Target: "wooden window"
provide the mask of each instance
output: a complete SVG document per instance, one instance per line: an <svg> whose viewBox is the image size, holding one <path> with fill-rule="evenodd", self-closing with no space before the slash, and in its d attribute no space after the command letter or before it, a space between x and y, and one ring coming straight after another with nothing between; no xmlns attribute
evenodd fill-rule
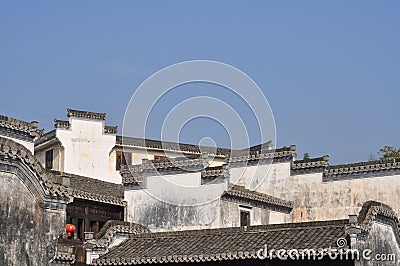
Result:
<svg viewBox="0 0 400 266"><path fill-rule="evenodd" d="M119 151L117 151L116 154L116 169L117 171L121 170L121 166L127 165L131 165L132 163L132 153L126 153Z"/></svg>
<svg viewBox="0 0 400 266"><path fill-rule="evenodd" d="M250 226L250 211L245 210L241 209L240 212L240 225L241 227L246 226Z"/></svg>
<svg viewBox="0 0 400 266"><path fill-rule="evenodd" d="M154 160L156 160L167 159L168 157L167 156L155 155L154 156Z"/></svg>
<svg viewBox="0 0 400 266"><path fill-rule="evenodd" d="M45 159L45 168L48 169L52 169L53 167L53 151L52 149L47 151L46 150Z"/></svg>
<svg viewBox="0 0 400 266"><path fill-rule="evenodd" d="M89 201L84 200L74 199L73 203L68 203L66 212L67 220L68 221L76 226L75 237L83 241L84 239L84 232L93 232L97 234L108 220L117 220L124 221L124 207L120 206Z"/></svg>

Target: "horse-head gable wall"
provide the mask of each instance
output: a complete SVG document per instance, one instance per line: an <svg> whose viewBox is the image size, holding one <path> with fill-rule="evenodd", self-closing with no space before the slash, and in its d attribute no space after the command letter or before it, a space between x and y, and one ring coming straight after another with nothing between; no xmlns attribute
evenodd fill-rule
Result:
<svg viewBox="0 0 400 266"><path fill-rule="evenodd" d="M66 203L69 201L69 193L68 189L61 185L53 184L52 180L53 176L45 170L38 161L26 147L11 140L0 137L0 185L1 189L0 198L0 242L5 244L0 246L0 265L48 265L50 261L55 255L55 250L57 239L64 232Z"/></svg>

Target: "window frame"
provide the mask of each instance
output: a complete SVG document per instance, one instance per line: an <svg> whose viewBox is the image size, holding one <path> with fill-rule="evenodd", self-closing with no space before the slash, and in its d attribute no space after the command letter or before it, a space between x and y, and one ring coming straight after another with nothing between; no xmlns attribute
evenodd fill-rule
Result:
<svg viewBox="0 0 400 266"><path fill-rule="evenodd" d="M123 166L128 165L132 165L132 153L130 152L116 151L116 163L115 167L116 171L120 171L122 167Z"/></svg>
<svg viewBox="0 0 400 266"><path fill-rule="evenodd" d="M253 212L251 207L243 206L239 206L239 221L240 227L242 227L251 226L252 218L252 212ZM246 214L247 218L247 221L244 223L243 224L242 214Z"/></svg>
<svg viewBox="0 0 400 266"><path fill-rule="evenodd" d="M45 168L48 169L53 169L54 154L54 150L52 149L50 149L45 152ZM51 153L51 159L50 157L49 153L50 155Z"/></svg>

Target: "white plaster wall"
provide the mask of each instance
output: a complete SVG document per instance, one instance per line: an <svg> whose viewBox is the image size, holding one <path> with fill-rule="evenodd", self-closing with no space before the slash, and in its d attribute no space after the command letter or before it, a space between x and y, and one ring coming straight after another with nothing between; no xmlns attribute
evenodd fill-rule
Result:
<svg viewBox="0 0 400 266"><path fill-rule="evenodd" d="M195 173L185 173L172 175L156 176L149 176L144 179L144 186L148 192L156 198L166 201L172 204L192 206L219 199L222 194L227 188L227 183L209 183L201 186L201 172L197 172Z"/></svg>
<svg viewBox="0 0 400 266"><path fill-rule="evenodd" d="M227 183L206 184L201 186L201 172L160 176L155 176L145 177L144 189L132 189L126 188L125 193L125 199L127 202L127 221L132 222L139 223L149 227L153 231L182 230L198 229L217 228L221 226L221 217L220 196L227 187Z"/></svg>
<svg viewBox="0 0 400 266"><path fill-rule="evenodd" d="M191 230L215 228L219 228L221 223L220 216L220 200L215 200L201 205L185 206L181 206L168 203L155 198L145 189L141 189L137 190L125 190L125 199L127 202L127 221L141 224L147 226L152 232L168 231Z"/></svg>
<svg viewBox="0 0 400 266"><path fill-rule="evenodd" d="M270 211L269 215L269 219L268 224L279 224L284 223L287 218L289 218L289 214L285 213L278 212L274 211Z"/></svg>
<svg viewBox="0 0 400 266"><path fill-rule="evenodd" d="M201 185L201 174L202 173L199 172L195 173L186 173L173 175L155 176L151 176L146 178L146 186L150 191L154 188L160 188L161 186L165 186L170 184L173 185L185 187L200 187Z"/></svg>
<svg viewBox="0 0 400 266"><path fill-rule="evenodd" d="M288 182L288 178L290 175L290 161L285 163L276 163L269 165L259 165L244 167L237 167L229 169L230 177L230 182L239 185L244 186L249 189L253 189L268 183L268 185L272 184L281 188Z"/></svg>
<svg viewBox="0 0 400 266"><path fill-rule="evenodd" d="M340 219L346 219L351 214L358 214L364 202L371 200L379 201L390 206L398 213L400 212L400 175L379 177L361 178L347 180L322 182L322 173L306 174L290 176L290 164L282 163L279 164L273 164L267 176L262 183L257 189L257 191L273 196L294 202L294 207L291 213L283 218L283 222L299 222L325 220ZM243 179L246 185L254 170L250 171L246 170ZM270 223L281 222L281 218L276 219L271 217ZM232 169L235 171L240 171L240 169Z"/></svg>
<svg viewBox="0 0 400 266"><path fill-rule="evenodd" d="M240 214L239 205L236 203L231 202L223 200L221 202L221 226L222 228L231 227L239 227L240 225Z"/></svg>
<svg viewBox="0 0 400 266"><path fill-rule="evenodd" d="M295 203L295 207L293 213L293 217L294 221L298 221L338 219L343 219L347 218L349 214L358 214L361 209L363 203L370 200L378 201L391 206L398 214L400 209L400 176L392 176L367 178L328 182L324 182L319 184L313 184L297 183L292 191L291 196Z"/></svg>
<svg viewBox="0 0 400 266"><path fill-rule="evenodd" d="M56 136L61 142L64 149L64 171L73 174L86 176L109 182L118 183L122 183L122 178L115 169L115 156L111 156L113 147L115 146L116 136L109 134L104 134L104 121L89 120L74 118L70 118L71 125L69 129L57 129Z"/></svg>
<svg viewBox="0 0 400 266"><path fill-rule="evenodd" d="M44 149L39 151L37 150L36 149L35 156L38 160L43 166L44 168L45 166L45 153L46 149L45 151Z"/></svg>
<svg viewBox="0 0 400 266"><path fill-rule="evenodd" d="M265 225L270 224L270 216L272 212L271 210L254 207L252 209L251 225ZM286 215L288 214L284 214L282 215Z"/></svg>

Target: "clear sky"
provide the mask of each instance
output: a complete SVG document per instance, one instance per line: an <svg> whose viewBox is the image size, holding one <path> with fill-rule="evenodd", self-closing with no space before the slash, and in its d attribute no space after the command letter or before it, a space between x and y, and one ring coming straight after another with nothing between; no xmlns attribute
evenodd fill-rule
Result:
<svg viewBox="0 0 400 266"><path fill-rule="evenodd" d="M125 108L133 92L149 75L171 64L194 59L208 59L224 62L242 70L257 82L267 97L275 116L277 131L277 146L296 144L299 156L308 151L312 157L330 154L332 163L362 162L384 145L400 146L398 114L398 105L400 93L400 1L197 1L95 1L0 1L0 86L1 90L0 113L24 120L38 120L47 131L53 129L53 118L66 119L66 107L107 113L107 124L121 126ZM199 121L185 127L182 141L196 143L200 137L212 135L220 146L227 146L225 132L211 121ZM196 85L197 92L201 94L202 86ZM174 106L169 101L164 106ZM213 91L205 87L204 91Z"/></svg>

